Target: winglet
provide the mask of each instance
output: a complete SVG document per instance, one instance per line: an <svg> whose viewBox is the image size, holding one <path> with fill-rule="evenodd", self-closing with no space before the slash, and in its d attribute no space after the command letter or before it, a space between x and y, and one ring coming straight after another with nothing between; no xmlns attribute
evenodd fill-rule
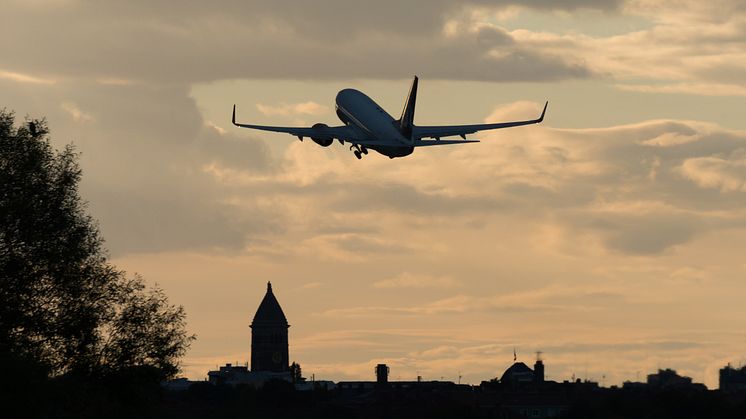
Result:
<svg viewBox="0 0 746 419"><path fill-rule="evenodd" d="M546 102L540 117L537 119L537 123L541 123L543 121L548 104L548 101L546 101Z"/></svg>
<svg viewBox="0 0 746 419"><path fill-rule="evenodd" d="M235 114L236 112L236 106L235 103L233 107L232 120L232 124L237 125L236 122Z"/></svg>

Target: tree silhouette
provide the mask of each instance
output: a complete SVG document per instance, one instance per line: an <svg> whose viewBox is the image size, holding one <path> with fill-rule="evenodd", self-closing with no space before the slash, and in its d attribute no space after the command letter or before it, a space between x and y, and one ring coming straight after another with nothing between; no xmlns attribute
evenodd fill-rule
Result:
<svg viewBox="0 0 746 419"><path fill-rule="evenodd" d="M289 367L292 380L294 384L304 381L304 379L302 376L302 372L300 364L293 362Z"/></svg>
<svg viewBox="0 0 746 419"><path fill-rule="evenodd" d="M50 144L46 120L32 120L16 127L13 113L0 108L0 362L3 368L20 363L33 366L49 377L67 374L93 377L119 373L130 368L145 367L157 370L159 378L172 377L178 370L178 363L194 337L187 335L183 308L170 305L163 291L157 288L147 289L139 276L130 277L110 264L95 220L85 212L86 206L77 193L82 171L77 164L78 156L70 144L57 153Z"/></svg>

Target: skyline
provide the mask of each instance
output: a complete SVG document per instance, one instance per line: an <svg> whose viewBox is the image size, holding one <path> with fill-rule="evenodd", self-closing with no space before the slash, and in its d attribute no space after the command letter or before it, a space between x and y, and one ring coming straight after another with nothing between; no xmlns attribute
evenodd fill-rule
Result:
<svg viewBox="0 0 746 419"><path fill-rule="evenodd" d="M255 362L256 357L254 348L256 344L256 340L254 328L257 318L261 317L263 319L270 318L277 323L281 335L284 335L284 341L280 343L276 350L281 351L276 353L280 353L284 351L286 356L289 345L287 330L289 326L284 316L281 306L273 294L271 282L268 282L266 293L258 307L256 313L253 317L252 324L249 326L252 330L250 355L251 361L241 361L225 362L225 365L216 365L214 370L210 371L208 375L210 382L212 382L212 374L221 371L225 368L238 367L241 372L242 371L256 372L262 374L275 368L284 368L284 371L289 371L288 363L292 361L279 355L275 361L274 357L271 362L267 360L269 356L266 349L255 351L265 357L264 364ZM587 376L587 371L583 372L583 376L577 373L573 373L571 377L551 377L545 373L544 352L539 350L533 353L534 357L534 366L541 364L541 374L542 380L570 383L589 383L600 385L601 388L608 388L619 387L618 385L604 386L606 378L605 374L601 376L600 381L595 381ZM636 371L636 378L624 379L623 385L644 383L643 376L648 378L647 384L650 384L650 375L655 375L664 372L671 372L676 374L676 370L669 367L663 368L659 366L655 372L651 371L646 372ZM441 376L437 377L423 377L416 371L415 381L447 381L460 384L463 377L460 370L456 379L451 380L450 377ZM512 364L506 368L506 371L516 364L528 365L524 362L531 362L527 359L519 359L518 354L518 350L514 346ZM311 379L312 381L319 380L329 382L326 377L315 377L315 372L307 373L308 377L303 377L304 380ZM389 367L385 364L376 364L375 372L378 379L379 367L383 366L386 371L386 377L389 373ZM496 376L484 378L482 384L489 381L496 380L502 381L500 372ZM729 362L724 368L729 368L734 367ZM284 360L284 367L273 364L275 363L283 364L282 360ZM396 380L402 380L402 376L399 373ZM660 349L665 350L665 345L661 345ZM735 368L739 369L744 366L739 365ZM722 381L722 369L719 371ZM722 382L718 388L722 391ZM684 378L689 378L691 384L691 378L684 376ZM695 382L694 385L702 385ZM367 382L371 381L369 376ZM273 306L270 310L268 306ZM240 370L243 365L244 370ZM293 364L297 363L293 360Z"/></svg>
<svg viewBox="0 0 746 419"><path fill-rule="evenodd" d="M115 265L163 287L172 303L185 305L189 330L198 337L184 361L186 377L201 378L217 364L249 358L249 320L263 293L262 284L271 280L290 322L290 358L302 364L304 373L332 379L368 378L377 362L412 376L462 376L471 383L499 374L512 358L513 346L525 355L541 349L548 359L547 374L556 379L587 371L588 378L619 384L633 372L670 367L714 389L719 367L746 361L746 314L742 308L746 214L746 123L742 116L746 94L746 6L736 0L715 2L636 0L530 2L500 1L374 3L266 1L168 4L169 2L10 1L2 17L0 85L4 106L21 116L47 117L56 147L73 141L81 155L82 195L100 226ZM362 89L393 115L400 110L413 74L421 75L416 123L466 123L535 117L546 99L552 102L543 124L481 135L482 143L438 150L419 150L402 161L370 156L359 162L341 145L327 149L284 135L248 133L230 126L231 104L238 103L245 122L268 124L337 123L332 98L343 87Z"/></svg>

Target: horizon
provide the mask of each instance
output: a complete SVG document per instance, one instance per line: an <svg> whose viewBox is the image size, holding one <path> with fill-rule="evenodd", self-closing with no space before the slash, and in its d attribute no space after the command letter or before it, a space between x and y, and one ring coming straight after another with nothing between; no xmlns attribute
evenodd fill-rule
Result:
<svg viewBox="0 0 746 419"><path fill-rule="evenodd" d="M522 363L530 367L534 367L536 362L541 361L544 369L543 381L570 382L596 383L602 388L618 387L626 383L645 383L648 376L658 374L665 371L671 371L679 373L675 368L668 366L658 366L654 371L636 371L636 378L624 379L622 383L617 384L605 385L606 378L603 374L599 379L589 378L585 370L583 376L575 372L569 377L553 377L546 373L546 366L544 352L540 350L533 353L533 362L519 358L520 351L513 347L513 359L504 370L517 363ZM453 379L444 376L434 377L424 377L417 370L412 378L409 373L404 377L399 373L394 381L443 381L476 386L480 383L501 378L502 372L498 371L495 377L487 377L478 382L463 382L463 376L459 375ZM215 365L209 372L215 372L224 367L244 366L250 371L255 371L250 366L252 362L248 360L236 360ZM341 382L346 380L336 380L332 377L315 377L315 372L305 373L305 380ZM743 364L734 365L730 362L721 367L741 369ZM373 373L370 377L353 377L360 381L366 381L373 382ZM182 377L196 382L209 380L207 375L200 380L188 377ZM290 358L288 362L298 362ZM292 340L289 345L292 346ZM389 364L381 363L387 366Z"/></svg>
<svg viewBox="0 0 746 419"><path fill-rule="evenodd" d="M349 2L331 0L313 5L301 2L258 0L215 4L152 2L147 4L72 0L10 1L1 19L4 31L0 86L6 109L34 118L46 116L55 148L72 142L80 154L82 196L99 225L114 265L162 287L172 303L186 307L188 331L198 336L183 361L183 376L202 380L214 366L250 359L250 323L269 280L290 323L290 360L300 363L305 375L334 380L371 379L375 364L387 363L396 377L459 377L471 385L501 375L518 348L519 359L541 350L549 379L562 381L574 375L611 386L667 368L716 389L718 369L746 361L746 313L743 309L746 236L746 122L742 115L746 98L746 6L736 0L666 2L662 0L467 1ZM393 116L399 115L413 74L420 76L415 125L485 123L537 117L547 99L550 103L543 123L473 135L481 143L416 149L411 156L392 160L374 153L359 162L346 145L325 147L282 134L244 130L231 125L231 107L236 103L241 122L266 125L338 124L333 98L343 87L362 90Z"/></svg>

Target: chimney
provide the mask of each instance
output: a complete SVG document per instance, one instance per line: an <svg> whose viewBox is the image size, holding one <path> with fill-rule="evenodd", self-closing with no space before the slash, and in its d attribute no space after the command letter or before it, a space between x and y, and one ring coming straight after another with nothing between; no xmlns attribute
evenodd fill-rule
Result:
<svg viewBox="0 0 746 419"><path fill-rule="evenodd" d="M537 383L544 382L545 376L545 368L543 362L541 358L541 352L537 352L537 357L536 361L534 365L534 378Z"/></svg>
<svg viewBox="0 0 746 419"><path fill-rule="evenodd" d="M386 385L388 382L389 367L385 364L378 364L375 369L376 374L377 384L382 385Z"/></svg>

